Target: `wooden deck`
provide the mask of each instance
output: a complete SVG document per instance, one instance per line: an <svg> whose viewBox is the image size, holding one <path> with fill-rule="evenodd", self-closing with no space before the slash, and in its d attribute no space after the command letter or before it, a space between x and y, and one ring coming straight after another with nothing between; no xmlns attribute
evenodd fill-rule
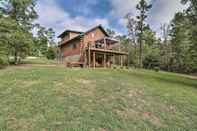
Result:
<svg viewBox="0 0 197 131"><path fill-rule="evenodd" d="M107 63L110 61L107 61L107 55L112 57L113 61L112 63L114 64L115 62L115 56L119 56L120 58L120 66L123 66L124 65L123 62L124 57L127 57L128 60L129 54L130 53L119 51L107 49L104 49L92 47L89 46L89 48L87 48L85 52L86 52L85 54L86 62L85 62L87 67L91 67L95 68L96 66L96 55L98 54L102 54L103 56L103 63L104 63L103 67L107 67ZM129 62L129 60L127 64L128 66Z"/></svg>

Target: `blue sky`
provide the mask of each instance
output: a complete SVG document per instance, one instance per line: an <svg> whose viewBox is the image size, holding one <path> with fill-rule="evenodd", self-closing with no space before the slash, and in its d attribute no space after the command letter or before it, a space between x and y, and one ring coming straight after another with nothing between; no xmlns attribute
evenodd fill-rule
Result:
<svg viewBox="0 0 197 131"><path fill-rule="evenodd" d="M118 34L126 34L127 32L125 25L125 21L123 17L130 12L134 15L138 14L135 8L139 0L38 0L38 3L36 7L37 13L38 11L39 18L36 22L40 23L43 26L48 28L50 27L54 29L57 35L66 29L85 31L101 23L105 28L110 28L114 30ZM150 11L149 17L147 21L155 32L159 33L159 28L162 23L168 23L173 17L177 11L181 11L186 7L180 4L180 0L146 0L154 6Z"/></svg>

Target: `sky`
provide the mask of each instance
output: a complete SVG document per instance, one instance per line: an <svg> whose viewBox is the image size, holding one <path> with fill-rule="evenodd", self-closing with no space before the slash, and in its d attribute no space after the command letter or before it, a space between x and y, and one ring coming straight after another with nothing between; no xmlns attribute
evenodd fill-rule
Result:
<svg viewBox="0 0 197 131"><path fill-rule="evenodd" d="M39 16L38 20L36 22L47 28L53 28L57 36L62 32L67 29L82 31L85 31L91 28L100 24L107 28L114 30L117 34L122 35L127 35L126 23L123 17L128 13L132 13L134 17L137 13L136 8L137 3L141 0L38 0L37 7L36 5L36 10ZM157 33L159 33L161 24L168 23L172 20L173 17L176 12L184 10L186 7L180 3L180 0L147 0L147 2L152 4L153 6L149 12L149 16L146 22L150 25L151 29Z"/></svg>

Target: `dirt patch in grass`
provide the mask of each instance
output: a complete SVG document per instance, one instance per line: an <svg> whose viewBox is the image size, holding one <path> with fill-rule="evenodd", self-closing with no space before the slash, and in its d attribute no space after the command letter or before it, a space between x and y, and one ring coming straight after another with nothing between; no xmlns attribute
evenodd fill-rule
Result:
<svg viewBox="0 0 197 131"><path fill-rule="evenodd" d="M140 113L135 110L130 108L130 109L117 110L116 108L115 113L123 119L127 119L135 117L137 117Z"/></svg>
<svg viewBox="0 0 197 131"><path fill-rule="evenodd" d="M92 82L90 80L82 79L78 79L75 81L81 84L91 84Z"/></svg>
<svg viewBox="0 0 197 131"><path fill-rule="evenodd" d="M26 87L30 87L34 85L38 84L42 81L38 80L27 80L29 81L25 80L17 80L16 83L17 85L21 85L21 87L26 88Z"/></svg>
<svg viewBox="0 0 197 131"><path fill-rule="evenodd" d="M136 88L129 90L128 93L128 97L134 97L143 96L144 95L144 91L140 89L134 89Z"/></svg>
<svg viewBox="0 0 197 131"><path fill-rule="evenodd" d="M154 113L149 112L145 112L143 113L143 117L146 121L147 120L151 123L157 127L165 127L165 126L158 117L153 114Z"/></svg>

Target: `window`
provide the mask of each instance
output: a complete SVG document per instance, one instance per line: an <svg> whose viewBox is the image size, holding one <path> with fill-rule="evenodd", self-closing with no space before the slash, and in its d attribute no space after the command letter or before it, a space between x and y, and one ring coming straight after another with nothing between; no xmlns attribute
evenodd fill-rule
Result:
<svg viewBox="0 0 197 131"><path fill-rule="evenodd" d="M77 44L75 42L73 45L73 49L76 49L77 48Z"/></svg>

